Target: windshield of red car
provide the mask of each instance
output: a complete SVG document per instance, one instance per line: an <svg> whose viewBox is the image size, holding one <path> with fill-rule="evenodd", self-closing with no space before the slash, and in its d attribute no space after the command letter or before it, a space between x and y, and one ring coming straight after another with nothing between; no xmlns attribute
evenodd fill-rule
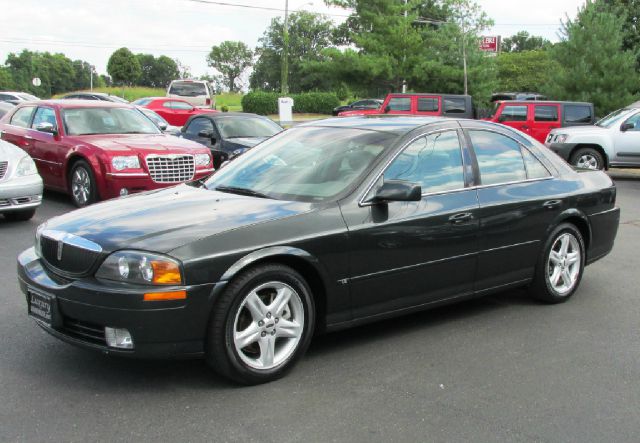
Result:
<svg viewBox="0 0 640 443"><path fill-rule="evenodd" d="M114 107L96 108L92 107L90 108L71 108L62 110L62 117L66 133L70 135L115 134L159 134L161 133L155 124L136 109Z"/></svg>

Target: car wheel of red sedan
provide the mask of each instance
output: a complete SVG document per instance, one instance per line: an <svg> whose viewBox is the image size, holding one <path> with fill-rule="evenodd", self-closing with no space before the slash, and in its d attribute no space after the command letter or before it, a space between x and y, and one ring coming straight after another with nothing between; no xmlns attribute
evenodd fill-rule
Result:
<svg viewBox="0 0 640 443"><path fill-rule="evenodd" d="M95 181L92 170L86 161L82 160L78 160L72 167L69 179L72 200L77 207L83 207L91 204L96 201L96 190Z"/></svg>

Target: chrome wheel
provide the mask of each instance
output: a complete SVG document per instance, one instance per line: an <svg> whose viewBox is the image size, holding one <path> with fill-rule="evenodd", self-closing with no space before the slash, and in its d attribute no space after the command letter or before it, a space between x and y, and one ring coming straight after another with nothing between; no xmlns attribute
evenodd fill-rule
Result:
<svg viewBox="0 0 640 443"><path fill-rule="evenodd" d="M244 363L253 369L272 369L287 361L296 350L304 332L304 307L300 296L290 285L277 281L272 281L258 286L249 292L241 303L235 317L233 331L233 340L236 352Z"/></svg>
<svg viewBox="0 0 640 443"><path fill-rule="evenodd" d="M582 168L596 170L600 169L598 159L594 156L590 154L584 154L577 158L576 165L577 167Z"/></svg>
<svg viewBox="0 0 640 443"><path fill-rule="evenodd" d="M547 262L547 275L548 281L552 289L558 294L563 296L571 292L576 285L580 274L581 266L581 249L577 238L571 233L565 232L556 238L549 252L549 256Z"/></svg>
<svg viewBox="0 0 640 443"><path fill-rule="evenodd" d="M80 166L74 170L71 181L72 194L75 201L80 205L85 205L89 200L91 193L91 179L88 171L84 167Z"/></svg>

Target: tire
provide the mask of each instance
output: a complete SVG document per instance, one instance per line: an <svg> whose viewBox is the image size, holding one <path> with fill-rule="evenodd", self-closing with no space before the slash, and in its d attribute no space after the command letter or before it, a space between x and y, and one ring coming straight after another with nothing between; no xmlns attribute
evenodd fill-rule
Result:
<svg viewBox="0 0 640 443"><path fill-rule="evenodd" d="M73 166L68 178L69 184L69 189L73 203L78 207L84 207L94 203L97 199L96 181L92 169L86 161L82 160L78 160Z"/></svg>
<svg viewBox="0 0 640 443"><path fill-rule="evenodd" d="M583 237L580 232L573 224L563 223L556 227L550 235L538 260L534 279L529 288L530 295L543 302L552 304L565 302L573 295L579 286L583 274L586 256Z"/></svg>
<svg viewBox="0 0 640 443"><path fill-rule="evenodd" d="M25 221L30 220L34 215L37 209L33 208L34 209L15 211L4 213L5 218L10 221Z"/></svg>
<svg viewBox="0 0 640 443"><path fill-rule="evenodd" d="M291 268L278 264L265 264L245 271L232 281L214 305L209 324L206 342L206 360L210 367L223 376L242 384L253 385L273 381L285 375L304 354L310 343L315 323L315 311L311 290L302 276ZM283 302L285 295L289 300Z"/></svg>
<svg viewBox="0 0 640 443"><path fill-rule="evenodd" d="M605 165L604 159L601 153L597 150L593 148L581 148L573 152L570 158L570 164L577 167L596 170L600 170L604 169Z"/></svg>

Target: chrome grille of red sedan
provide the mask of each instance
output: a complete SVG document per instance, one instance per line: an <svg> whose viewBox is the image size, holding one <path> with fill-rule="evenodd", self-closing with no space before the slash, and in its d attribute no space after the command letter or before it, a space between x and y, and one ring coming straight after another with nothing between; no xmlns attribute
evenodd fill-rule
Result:
<svg viewBox="0 0 640 443"><path fill-rule="evenodd" d="M187 181L193 178L195 171L195 163L193 155L147 155L146 160L147 167L153 181L159 183L174 183Z"/></svg>

